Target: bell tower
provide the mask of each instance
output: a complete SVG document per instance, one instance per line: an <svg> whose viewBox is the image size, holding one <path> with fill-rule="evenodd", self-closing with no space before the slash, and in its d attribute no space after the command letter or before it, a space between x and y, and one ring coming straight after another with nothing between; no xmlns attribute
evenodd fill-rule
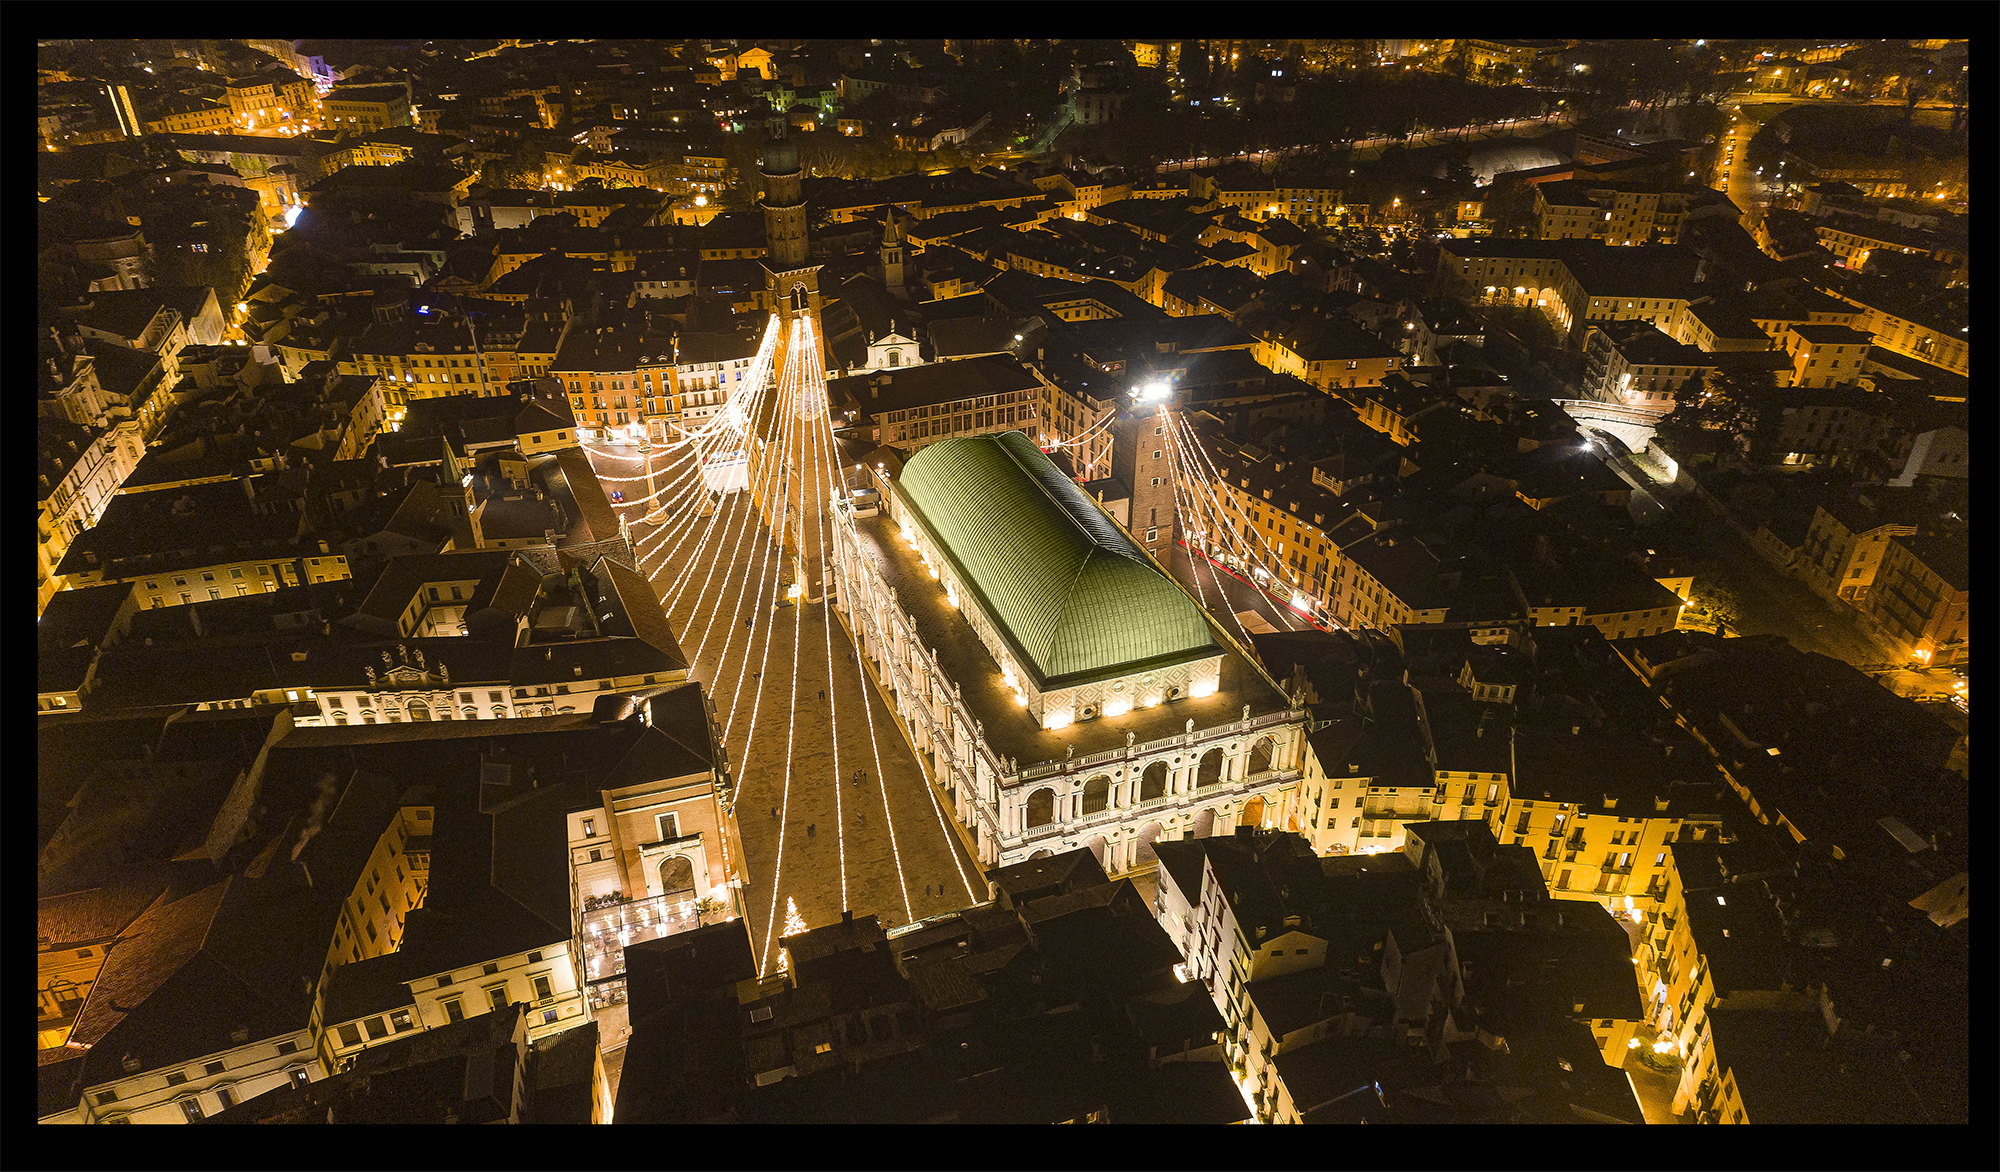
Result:
<svg viewBox="0 0 2000 1172"><path fill-rule="evenodd" d="M817 601L825 590L825 533L834 520L826 514L831 438L826 418L825 358L817 264L811 263L798 147L786 136L783 120L775 119L760 167L764 188L762 207L766 229L766 301L780 328L770 373L775 385L754 422L751 471L752 493L767 525L788 556L788 570L778 592L786 594L796 587L802 600ZM780 461L775 472L768 462Z"/></svg>
<svg viewBox="0 0 2000 1172"><path fill-rule="evenodd" d="M885 209L883 239L880 246L880 259L884 286L890 295L907 300L904 263L905 245L895 229L893 209Z"/></svg>

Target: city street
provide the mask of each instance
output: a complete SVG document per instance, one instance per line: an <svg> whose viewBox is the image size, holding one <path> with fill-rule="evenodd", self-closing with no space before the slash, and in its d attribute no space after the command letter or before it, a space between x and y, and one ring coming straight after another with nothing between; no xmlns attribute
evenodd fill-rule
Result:
<svg viewBox="0 0 2000 1172"><path fill-rule="evenodd" d="M1191 553L1178 541L1172 546L1166 565L1175 578L1198 600L1202 602L1225 630L1238 640L1246 637L1234 616L1239 613L1254 610L1277 630L1309 629L1313 626L1304 616L1279 603L1226 568Z"/></svg>
<svg viewBox="0 0 2000 1172"><path fill-rule="evenodd" d="M1606 457L1606 463L1634 488L1631 510L1642 537L1662 543L1698 564L1697 587L1715 586L1734 599L1738 611L1730 628L1735 635L1779 634L1802 650L1818 652L1859 667L1879 666L1890 660L1891 649L1864 633L1850 614L1844 613L1793 578L1783 575L1757 554L1733 527L1698 501L1662 483L1662 473L1647 460L1613 453ZM1600 457L1608 445L1598 444Z"/></svg>

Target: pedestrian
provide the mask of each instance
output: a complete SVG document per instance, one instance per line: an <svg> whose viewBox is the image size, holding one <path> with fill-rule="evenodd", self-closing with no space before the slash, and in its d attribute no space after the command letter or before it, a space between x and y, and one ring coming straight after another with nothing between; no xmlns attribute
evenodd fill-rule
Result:
<svg viewBox="0 0 2000 1172"><path fill-rule="evenodd" d="M752 624L752 619L746 617L744 624L746 630L750 629Z"/></svg>
<svg viewBox="0 0 2000 1172"><path fill-rule="evenodd" d="M778 816L778 807L774 805L771 809L771 817L775 820Z"/></svg>
<svg viewBox="0 0 2000 1172"><path fill-rule="evenodd" d="M816 836L816 824L809 823L808 830L808 836L811 838Z"/></svg>
<svg viewBox="0 0 2000 1172"><path fill-rule="evenodd" d="M826 698L826 693L824 689L820 689L819 692L819 699L824 702Z"/></svg>

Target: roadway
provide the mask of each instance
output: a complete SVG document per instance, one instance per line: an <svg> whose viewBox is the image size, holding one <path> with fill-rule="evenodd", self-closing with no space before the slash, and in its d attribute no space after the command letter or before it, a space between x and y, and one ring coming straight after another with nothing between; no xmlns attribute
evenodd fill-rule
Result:
<svg viewBox="0 0 2000 1172"><path fill-rule="evenodd" d="M1375 150L1398 144L1412 146L1433 145L1462 140L1469 136L1515 135L1529 129L1567 125L1575 120L1567 111L1533 118L1507 119L1469 126L1428 130L1414 136L1380 135L1344 141L1343 145L1355 151ZM1264 163L1303 153L1315 153L1322 149L1322 143L1312 143L1259 151L1245 151L1226 156L1206 156L1161 162L1155 167L1157 173L1234 163Z"/></svg>
<svg viewBox="0 0 2000 1172"><path fill-rule="evenodd" d="M1192 596L1201 601L1218 623L1236 639L1245 639L1247 633L1235 617L1239 612L1254 611L1277 630L1311 629L1314 624L1289 606L1278 601L1234 571L1197 554L1192 554L1177 541L1171 546L1166 562L1168 570Z"/></svg>

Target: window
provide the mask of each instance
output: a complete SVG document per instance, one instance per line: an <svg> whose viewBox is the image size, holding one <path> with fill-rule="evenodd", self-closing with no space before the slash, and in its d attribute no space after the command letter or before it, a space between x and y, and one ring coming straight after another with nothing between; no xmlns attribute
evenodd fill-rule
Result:
<svg viewBox="0 0 2000 1172"><path fill-rule="evenodd" d="M166 1079L167 1084L171 1086L183 1084L188 1081L188 1077L184 1071L175 1071L167 1074Z"/></svg>
<svg viewBox="0 0 2000 1172"><path fill-rule="evenodd" d="M508 1003L506 986L504 984L492 987L486 990L491 1006L495 1010L504 1009Z"/></svg>
<svg viewBox="0 0 2000 1172"><path fill-rule="evenodd" d="M295 1041L288 1040L280 1043L277 1048L278 1055L285 1055L293 1053L298 1050L298 1043Z"/></svg>
<svg viewBox="0 0 2000 1172"><path fill-rule="evenodd" d="M198 1122L204 1118L204 1113L197 1096L179 1100L179 1104L188 1122ZM199 250L205 251L205 246L197 246Z"/></svg>
<svg viewBox="0 0 2000 1172"><path fill-rule="evenodd" d="M224 1063L220 1061L207 1062L204 1067L204 1074L210 1076L222 1074L225 1068Z"/></svg>
<svg viewBox="0 0 2000 1172"><path fill-rule="evenodd" d="M453 975L449 974L445 974L438 977L438 986L442 988L453 984L455 979Z"/></svg>
<svg viewBox="0 0 2000 1172"><path fill-rule="evenodd" d="M337 1031L341 1046L348 1047L359 1045L363 1039L359 1026L354 1023L347 1023L340 1026Z"/></svg>
<svg viewBox="0 0 2000 1172"><path fill-rule="evenodd" d="M489 962L484 965L482 970L484 975L496 975L499 971L499 965L495 962Z"/></svg>
<svg viewBox="0 0 2000 1172"><path fill-rule="evenodd" d="M680 837L678 826L678 815L673 813L657 815L657 819L660 841L666 841Z"/></svg>
<svg viewBox="0 0 2000 1172"><path fill-rule="evenodd" d="M553 1024L559 1019L559 1011L555 1009L550 1009L543 1012L542 1017L543 1024Z"/></svg>
<svg viewBox="0 0 2000 1172"><path fill-rule="evenodd" d="M389 1022L393 1032L405 1032L415 1028L410 1013L407 1009L393 1011L389 1016Z"/></svg>
<svg viewBox="0 0 2000 1172"><path fill-rule="evenodd" d="M548 974L541 974L533 977L532 982L536 1000L546 999L552 996L552 985Z"/></svg>
<svg viewBox="0 0 2000 1172"><path fill-rule="evenodd" d="M465 1016L460 1000L453 999L442 1002L449 1022L456 1023L463 1021Z"/></svg>

